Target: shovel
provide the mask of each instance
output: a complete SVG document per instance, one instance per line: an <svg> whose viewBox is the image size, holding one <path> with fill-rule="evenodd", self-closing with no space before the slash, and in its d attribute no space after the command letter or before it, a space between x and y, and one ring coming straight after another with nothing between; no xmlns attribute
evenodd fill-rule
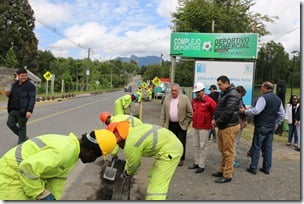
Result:
<svg viewBox="0 0 304 204"><path fill-rule="evenodd" d="M107 166L104 173L103 178L107 179L108 180L114 181L116 174L117 170L118 169L114 168L113 167L115 163L117 158L115 158L112 160L111 167Z"/></svg>

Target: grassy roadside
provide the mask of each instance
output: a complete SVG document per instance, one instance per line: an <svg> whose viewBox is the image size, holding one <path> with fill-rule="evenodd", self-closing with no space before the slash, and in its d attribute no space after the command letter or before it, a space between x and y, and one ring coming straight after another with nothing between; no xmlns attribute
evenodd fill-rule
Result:
<svg viewBox="0 0 304 204"><path fill-rule="evenodd" d="M251 142L252 140L254 128L254 125L250 123L250 124L247 125L243 130L242 135L241 137L247 141ZM287 141L288 131L283 131L281 136L277 134L274 135L273 141L279 143L283 143L281 144L287 143Z"/></svg>

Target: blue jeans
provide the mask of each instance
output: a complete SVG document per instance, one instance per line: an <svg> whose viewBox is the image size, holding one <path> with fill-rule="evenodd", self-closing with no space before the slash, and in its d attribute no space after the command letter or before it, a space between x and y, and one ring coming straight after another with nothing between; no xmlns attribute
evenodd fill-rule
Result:
<svg viewBox="0 0 304 204"><path fill-rule="evenodd" d="M272 145L274 130L274 128L264 127L255 127L254 131L253 146L252 151L253 149L251 160L250 168L254 170L257 170L259 161L260 151L262 151L263 158L263 162L262 167L265 170L269 172L271 168L272 160Z"/></svg>
<svg viewBox="0 0 304 204"><path fill-rule="evenodd" d="M298 136L295 124L288 124L289 128L288 141L289 144L290 142L291 144L292 140L294 134L294 144L297 144L298 142Z"/></svg>

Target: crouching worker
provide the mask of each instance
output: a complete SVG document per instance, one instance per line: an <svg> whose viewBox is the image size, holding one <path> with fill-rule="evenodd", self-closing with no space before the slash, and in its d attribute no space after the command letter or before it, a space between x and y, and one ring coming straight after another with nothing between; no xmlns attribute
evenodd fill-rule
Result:
<svg viewBox="0 0 304 204"><path fill-rule="evenodd" d="M122 96L115 100L114 105L114 115L121 114L127 114L129 112L128 107L129 109L131 105L133 101L134 102L138 101L138 94L134 93L135 94L127 94L123 96Z"/></svg>
<svg viewBox="0 0 304 204"><path fill-rule="evenodd" d="M0 160L0 200L57 200L61 199L63 189L69 172L75 165L79 158L83 163L94 162L98 157L112 152L116 144L116 138L112 132L105 130L95 130L87 134L83 134L80 140L72 133L68 135L47 134L32 138L21 144L9 150ZM101 144L97 142L101 140Z"/></svg>
<svg viewBox="0 0 304 204"><path fill-rule="evenodd" d="M106 125L107 127L110 123L115 122L125 121L125 120L130 122L130 126L133 127L143 124L141 120L134 116L125 114L118 114L114 116L113 116L108 112L101 112L99 116L100 121ZM116 146L111 154L112 158L115 159L118 157L119 150L119 146L117 144Z"/></svg>
<svg viewBox="0 0 304 204"><path fill-rule="evenodd" d="M183 146L177 137L169 130L156 125L148 124L144 124L134 127L130 127L129 121L124 121L120 122L113 122L106 128L115 134L118 146L123 149L126 161L123 175L124 177L133 176L140 166L142 157L154 157L155 159L151 169L150 170L148 176L148 182L147 187L146 200L166 200L168 190L171 179L183 153Z"/></svg>

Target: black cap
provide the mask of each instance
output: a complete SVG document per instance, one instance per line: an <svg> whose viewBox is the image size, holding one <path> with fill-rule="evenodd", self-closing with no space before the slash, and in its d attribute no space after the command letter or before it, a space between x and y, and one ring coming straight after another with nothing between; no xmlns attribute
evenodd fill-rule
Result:
<svg viewBox="0 0 304 204"><path fill-rule="evenodd" d="M16 72L18 75L23 73L27 73L27 71L23 68L21 68Z"/></svg>
<svg viewBox="0 0 304 204"><path fill-rule="evenodd" d="M212 90L213 89L217 90L217 89L216 85L211 85L209 89L207 90Z"/></svg>

